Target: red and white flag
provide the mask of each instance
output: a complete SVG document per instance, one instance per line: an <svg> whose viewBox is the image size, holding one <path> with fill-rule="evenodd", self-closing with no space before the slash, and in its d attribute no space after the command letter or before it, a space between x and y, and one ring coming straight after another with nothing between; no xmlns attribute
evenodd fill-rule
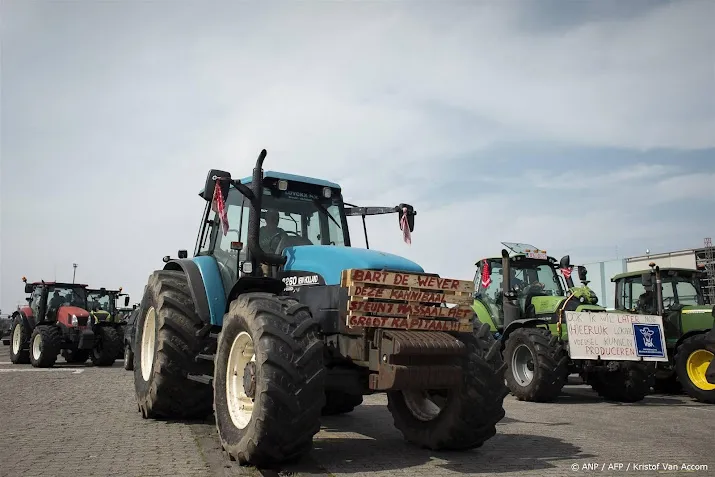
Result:
<svg viewBox="0 0 715 477"><path fill-rule="evenodd" d="M402 217L400 221L400 227L403 232L403 238L406 244L411 244L411 233L409 227L407 216L407 208L403 208L403 213Z"/></svg>
<svg viewBox="0 0 715 477"><path fill-rule="evenodd" d="M561 271L563 275L566 279L570 278L570 277L572 273L573 267L568 267L570 268L562 268Z"/></svg>
<svg viewBox="0 0 715 477"><path fill-rule="evenodd" d="M492 282L491 277L491 273L489 264L487 260L484 260L481 275L481 284L482 288L488 288Z"/></svg>
<svg viewBox="0 0 715 477"><path fill-rule="evenodd" d="M216 180L215 184L215 188L213 198L212 210L214 211L219 215L222 226L224 237L228 232L229 226L225 204L221 190L220 181Z"/></svg>

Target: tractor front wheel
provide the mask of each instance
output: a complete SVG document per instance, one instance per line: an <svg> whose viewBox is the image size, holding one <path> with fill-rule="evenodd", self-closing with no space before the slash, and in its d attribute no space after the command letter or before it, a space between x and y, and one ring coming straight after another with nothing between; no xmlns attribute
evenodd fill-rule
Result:
<svg viewBox="0 0 715 477"><path fill-rule="evenodd" d="M495 341L491 334L489 325L476 322L476 326L482 325L471 334L461 333L454 335L466 345L467 353L463 363L463 379L461 387L447 390L401 391L388 391L388 409L393 417L395 427L402 433L406 440L424 448L435 450L466 450L480 447L483 443L496 434L496 425L505 415L503 401L508 392L504 384L504 367L499 351L500 343Z"/></svg>
<svg viewBox="0 0 715 477"><path fill-rule="evenodd" d="M323 361L323 342L319 336L319 324L311 315L308 307L290 298L264 293L244 293L231 303L219 336L214 378L214 402L218 432L223 448L234 461L261 467L269 467L300 458L311 450L313 436L319 431L321 410L325 404L324 383L326 372Z"/></svg>
<svg viewBox="0 0 715 477"><path fill-rule="evenodd" d="M62 336L60 331L55 325L39 325L34 330L30 339L30 358L32 366L38 368L48 368L53 366L56 361L62 345Z"/></svg>
<svg viewBox="0 0 715 477"><path fill-rule="evenodd" d="M675 357L678 378L683 387L684 391L691 397L701 402L715 404L715 385L707 381L706 372L715 355L708 348L708 340L706 334L700 334L690 337L684 340L677 349Z"/></svg>
<svg viewBox="0 0 715 477"><path fill-rule="evenodd" d="M103 325L96 328L96 344L92 351L90 356L92 363L96 366L111 366L116 359L116 357L121 351L122 341L116 329L108 325Z"/></svg>
<svg viewBox="0 0 715 477"><path fill-rule="evenodd" d="M130 371L134 369L134 355L129 344L126 344L124 348L123 365L125 370Z"/></svg>
<svg viewBox="0 0 715 477"><path fill-rule="evenodd" d="M13 364L26 364L30 363L30 356L28 346L30 338L31 332L28 330L20 316L15 316L12 324L11 333L12 340L11 342L10 359Z"/></svg>
<svg viewBox="0 0 715 477"><path fill-rule="evenodd" d="M563 342L551 334L549 330L541 328L520 328L511 333L508 337L504 352L504 360L507 366L506 377L507 386L517 399L521 401L538 402L552 402L558 397L568 378L568 356Z"/></svg>
<svg viewBox="0 0 715 477"><path fill-rule="evenodd" d="M196 360L208 338L200 338L204 324L196 312L186 276L180 271L161 270L153 273L150 277L145 291L136 325L134 379L137 402L143 418L193 418L202 419L213 413L211 385L187 379L188 374L213 376L212 362L207 360Z"/></svg>
<svg viewBox="0 0 715 477"><path fill-rule="evenodd" d="M617 370L611 371L605 371L601 370L594 372L589 376L587 376L585 380L599 396L610 401L630 403L642 401L649 392L651 385L653 369L653 363L633 361L621 361Z"/></svg>

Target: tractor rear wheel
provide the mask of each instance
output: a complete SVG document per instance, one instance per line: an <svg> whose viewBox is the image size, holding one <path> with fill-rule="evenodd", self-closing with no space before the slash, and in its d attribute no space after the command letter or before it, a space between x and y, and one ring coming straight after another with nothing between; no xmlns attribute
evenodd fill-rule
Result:
<svg viewBox="0 0 715 477"><path fill-rule="evenodd" d="M483 443L496 434L496 425L505 415L503 401L508 392L504 384L504 367L500 353L500 342L495 341L491 334L489 325L476 321L473 334L460 333L454 335L467 346L468 351L463 364L463 382L461 388L445 391L388 391L388 409L393 417L395 427L401 431L406 440L419 446L433 450L466 450L480 447Z"/></svg>
<svg viewBox="0 0 715 477"><path fill-rule="evenodd" d="M614 371L598 371L593 373L589 376L585 380L599 396L607 400L612 401L630 403L642 401L649 392L651 386L653 367L653 363L633 361L621 361L619 364L619 369Z"/></svg>
<svg viewBox="0 0 715 477"><path fill-rule="evenodd" d="M85 363L89 357L89 350L81 349L75 350L66 349L62 350L61 354L67 363L74 364L78 364Z"/></svg>
<svg viewBox="0 0 715 477"><path fill-rule="evenodd" d="M715 385L707 381L706 376L706 371L710 363L714 359L714 355L708 348L708 340L706 334L699 334L685 339L676 350L675 359L678 378L686 394L695 399L701 402L715 404Z"/></svg>
<svg viewBox="0 0 715 477"><path fill-rule="evenodd" d="M16 315L12 323L11 334L12 341L11 342L10 356L12 364L26 364L30 363L30 356L28 347L30 339L31 331L25 326L21 317Z"/></svg>
<svg viewBox="0 0 715 477"><path fill-rule="evenodd" d="M116 359L116 356L121 352L122 346L122 340L116 329L108 325L104 325L96 327L96 342L95 346L92 350L90 356L92 363L96 366L111 366Z"/></svg>
<svg viewBox="0 0 715 477"><path fill-rule="evenodd" d="M311 315L308 307L291 298L265 293L244 293L231 303L219 336L214 378L214 403L218 432L223 448L233 460L260 467L269 467L300 458L311 450L313 437L319 431L321 410L325 403L324 382L326 372L323 361L323 342L319 336L319 324Z"/></svg>
<svg viewBox="0 0 715 477"><path fill-rule="evenodd" d="M201 352L206 338L200 338L198 332L205 326L196 312L187 280L183 272L163 270L152 273L146 287L136 325L134 379L137 402L143 418L206 418L212 411L212 386L187 379L187 374L213 375L212 361L194 359Z"/></svg>
<svg viewBox="0 0 715 477"><path fill-rule="evenodd" d="M129 344L126 344L124 348L123 365L125 370L130 371L134 369L134 355Z"/></svg>
<svg viewBox="0 0 715 477"><path fill-rule="evenodd" d="M362 404L363 400L363 396L361 395L350 394L340 391L335 390L325 391L326 403L322 410L322 415L325 416L336 415L348 413L354 410L354 408Z"/></svg>
<svg viewBox="0 0 715 477"><path fill-rule="evenodd" d="M30 340L30 358L32 366L38 368L48 368L53 366L56 361L62 345L62 337L61 332L55 325L38 325L33 331Z"/></svg>
<svg viewBox="0 0 715 477"><path fill-rule="evenodd" d="M519 401L539 402L552 402L558 397L568 378L568 357L564 344L548 330L541 328L520 328L509 334L504 351L504 358L507 368L505 376L508 388Z"/></svg>

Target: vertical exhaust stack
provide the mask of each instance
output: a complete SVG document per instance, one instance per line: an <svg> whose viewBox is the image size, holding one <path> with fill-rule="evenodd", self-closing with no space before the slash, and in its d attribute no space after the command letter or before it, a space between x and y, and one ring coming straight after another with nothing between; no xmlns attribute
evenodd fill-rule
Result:
<svg viewBox="0 0 715 477"><path fill-rule="evenodd" d="M250 252L254 257L257 262L275 266L283 265L287 261L287 257L272 253L265 252L260 246L259 236L260 222L260 214L262 202L263 190L263 174L262 165L268 151L263 149L258 158L253 173L251 186L254 197L250 204L250 210L248 230L248 243Z"/></svg>
<svg viewBox="0 0 715 477"><path fill-rule="evenodd" d="M503 325L505 328L512 322L520 318L520 311L515 299L515 295L512 290L512 286L510 282L511 275L510 270L510 262L509 253L506 249L502 249L502 282L503 308L504 320Z"/></svg>
<svg viewBox="0 0 715 477"><path fill-rule="evenodd" d="M663 299L662 290L662 281L661 274L659 266L656 266L652 261L650 265L651 267L655 266L655 274L656 281L655 286L655 290L657 310L658 315L663 315L664 311Z"/></svg>

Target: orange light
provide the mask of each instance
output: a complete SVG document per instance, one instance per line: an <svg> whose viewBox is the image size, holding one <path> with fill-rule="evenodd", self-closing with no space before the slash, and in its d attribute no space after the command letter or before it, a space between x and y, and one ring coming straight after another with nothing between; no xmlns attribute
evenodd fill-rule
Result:
<svg viewBox="0 0 715 477"><path fill-rule="evenodd" d="M123 288L121 287L120 286L118 292L119 290L120 294Z"/></svg>
<svg viewBox="0 0 715 477"><path fill-rule="evenodd" d="M24 275L22 278L22 281L26 283L27 281L26 277Z"/></svg>

